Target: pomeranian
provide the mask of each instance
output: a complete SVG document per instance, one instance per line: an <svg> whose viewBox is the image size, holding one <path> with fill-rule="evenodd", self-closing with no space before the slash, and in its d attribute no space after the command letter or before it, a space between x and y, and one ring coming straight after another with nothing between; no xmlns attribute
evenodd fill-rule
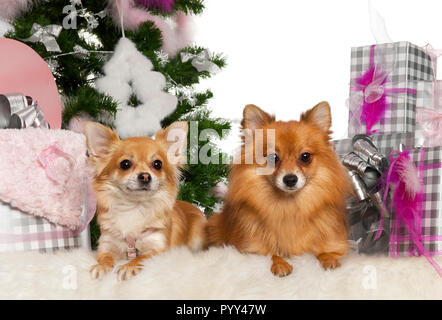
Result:
<svg viewBox="0 0 442 320"><path fill-rule="evenodd" d="M330 143L331 112L327 102L321 102L310 110L302 114L300 121L276 121L275 118L254 105L247 105L244 110L242 124L243 141L240 154L241 162L232 165L222 212L211 216L208 221L206 229L209 246L234 245L241 253L252 253L273 256L271 270L274 275L285 276L291 273L293 268L284 258L309 252L315 255L324 269L340 267L339 259L347 253L349 246L347 239L348 229L345 212L346 198L351 192L348 175L340 163ZM260 161L257 151L261 150L264 161ZM247 163L248 156L252 160ZM264 168L270 168L266 173Z"/></svg>
<svg viewBox="0 0 442 320"><path fill-rule="evenodd" d="M176 200L180 172L179 168L185 158L188 126L186 122L175 122L165 129L156 133L155 140L148 137L136 137L120 140L116 132L98 123L89 122L84 124L90 161L94 168L93 186L97 197L97 219L101 232L97 253L97 264L90 269L92 278L99 278L113 269L116 260L126 257L130 260L117 269L118 280L128 280L141 270L142 261L175 246L186 245L193 250L202 249L205 245L205 236L204 227L207 219L198 208L186 202Z"/></svg>

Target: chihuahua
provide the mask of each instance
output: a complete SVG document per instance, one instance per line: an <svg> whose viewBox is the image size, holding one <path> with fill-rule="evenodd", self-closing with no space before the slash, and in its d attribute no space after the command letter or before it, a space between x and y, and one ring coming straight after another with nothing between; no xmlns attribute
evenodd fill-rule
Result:
<svg viewBox="0 0 442 320"><path fill-rule="evenodd" d="M115 262L124 257L130 260L117 269L118 280L128 280L141 271L143 261L172 247L185 245L194 250L199 250L205 247L205 238L204 227L207 219L198 208L186 202L176 200L181 167L185 157L188 127L187 122L175 122L165 129L157 132L154 140L148 137L136 137L120 140L116 132L98 123L88 122L85 127L90 162L94 169L93 185L97 198L97 219L101 232L97 253L97 264L90 269L92 278L99 278L113 269Z"/></svg>

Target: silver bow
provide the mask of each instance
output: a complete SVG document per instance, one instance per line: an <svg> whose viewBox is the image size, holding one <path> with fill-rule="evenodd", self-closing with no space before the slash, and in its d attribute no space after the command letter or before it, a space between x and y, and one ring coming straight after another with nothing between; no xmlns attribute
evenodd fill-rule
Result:
<svg viewBox="0 0 442 320"><path fill-rule="evenodd" d="M204 50L198 54L194 54L186 52L182 52L181 55L181 59L183 63L185 63L191 60L191 62L192 66L196 68L199 72L206 71L211 73L214 74L220 71L220 68L214 63L210 60L210 55L209 51L206 49Z"/></svg>
<svg viewBox="0 0 442 320"><path fill-rule="evenodd" d="M385 209L378 183L388 166L388 160L378 150L369 136L361 135L353 137L353 151L341 157L341 162L348 171L353 191L353 196L348 199L347 206L348 216L353 240L358 240L358 251L362 253L370 253L388 250L388 244L389 234L388 229L383 228L380 224L379 214L383 211L385 212L384 226L388 224L390 217L390 213ZM375 235L379 228L385 231L381 239L375 239Z"/></svg>
<svg viewBox="0 0 442 320"><path fill-rule="evenodd" d="M30 97L25 96L21 94L7 94L5 95L0 95L0 129L13 128L19 129L31 127L40 128L50 128L49 123L44 118L44 113L35 101Z"/></svg>
<svg viewBox="0 0 442 320"><path fill-rule="evenodd" d="M21 39L22 41L35 43L42 42L48 52L62 52L55 38L58 37L62 30L62 26L56 25L55 24L49 25L43 27L37 23L34 23L31 29L31 36L25 39Z"/></svg>

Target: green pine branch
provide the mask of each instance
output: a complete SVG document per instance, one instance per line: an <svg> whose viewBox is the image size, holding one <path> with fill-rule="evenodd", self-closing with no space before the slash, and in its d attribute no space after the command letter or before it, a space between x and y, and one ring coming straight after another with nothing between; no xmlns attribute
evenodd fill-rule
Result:
<svg viewBox="0 0 442 320"><path fill-rule="evenodd" d="M65 103L62 118L62 123L64 128L66 128L73 117L85 112L98 121L100 119L109 115L114 119L117 112L118 103L111 97L101 93L99 93L91 87L87 86L79 89L76 94L68 98Z"/></svg>
<svg viewBox="0 0 442 320"><path fill-rule="evenodd" d="M221 164L226 155L221 153L217 145L223 132L230 129L230 124L227 120L213 117L208 107L209 101L213 96L212 91L194 92L192 104L182 94L178 94L179 103L175 111L160 123L165 127L176 121L197 121L199 130L212 129L217 132L206 141L199 141L196 150L188 150L188 157L194 152L198 152L204 147L210 146L214 155L218 154L219 164L213 163L205 164L201 163L193 164L189 163L183 171L183 176L180 184L179 199L199 205L208 215L219 201L210 191L217 183L226 179L228 172L228 165ZM112 55L91 52L87 55L73 54L57 57L55 52L48 52L41 43L26 43L44 59L51 58L59 64L54 75L59 91L66 99L62 117L64 129L72 118L82 113L88 114L97 121L115 118L118 105L111 97L97 92L93 87L93 81L102 75L103 66ZM126 37L133 41L139 51L152 61L154 70L163 74L167 80L169 89L179 86L190 89L202 79L213 76L207 71L200 72L192 66L191 61L183 63L181 59L181 52L197 54L206 49L198 46L191 46L182 50L165 62L160 60L156 53L161 49L163 39L160 31L152 22L148 21L139 26L137 31L126 31ZM77 29L63 29L56 40L63 53L72 53L76 44L90 51L113 51L121 36L121 30L114 23L111 17L100 18L98 27L88 32L99 40L102 45L98 46L80 36L79 31L87 29L87 21L81 17L77 18ZM65 16L62 9L69 4L69 0L36 0L31 9L12 22L16 31L10 32L5 36L19 41L30 36L33 23L38 23L43 26L51 24L61 25ZM191 14L201 14L204 8L204 0L175 0L175 9L167 15L174 15L178 10ZM83 7L94 14L106 8L106 0L83 0ZM96 248L100 232L95 218L91 224L92 247ZM210 60L220 68L226 67L226 58L220 54L212 54ZM137 97L131 97L130 103L137 105ZM153 14L165 14L157 12Z"/></svg>

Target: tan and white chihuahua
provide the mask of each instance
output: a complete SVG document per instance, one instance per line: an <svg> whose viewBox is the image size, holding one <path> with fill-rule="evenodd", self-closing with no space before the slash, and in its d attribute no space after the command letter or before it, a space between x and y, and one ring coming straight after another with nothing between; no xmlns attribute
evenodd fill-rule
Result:
<svg viewBox="0 0 442 320"><path fill-rule="evenodd" d="M98 263L91 268L91 277L97 279L113 269L116 260L127 257L130 261L118 268L118 280L127 280L140 272L143 261L174 246L186 245L195 251L205 247L204 227L206 220L202 212L194 206L186 202L176 200L180 172L179 168L185 156L188 126L186 122L177 122L156 133L155 140L147 137L137 137L120 140L116 132L98 123L88 122L85 126L90 161L95 170L93 183L97 198L97 217L101 232L97 254Z"/></svg>

